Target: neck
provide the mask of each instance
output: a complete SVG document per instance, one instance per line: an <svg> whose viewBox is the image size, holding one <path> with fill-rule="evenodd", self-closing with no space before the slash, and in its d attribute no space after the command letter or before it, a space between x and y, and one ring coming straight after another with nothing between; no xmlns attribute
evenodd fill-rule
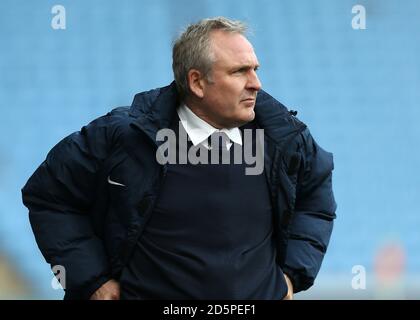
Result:
<svg viewBox="0 0 420 320"><path fill-rule="evenodd" d="M217 129L218 129L228 128L222 124L215 121L212 118L205 110L206 110L205 106L202 105L193 99L186 97L184 101L185 105L196 115L203 120L212 126Z"/></svg>

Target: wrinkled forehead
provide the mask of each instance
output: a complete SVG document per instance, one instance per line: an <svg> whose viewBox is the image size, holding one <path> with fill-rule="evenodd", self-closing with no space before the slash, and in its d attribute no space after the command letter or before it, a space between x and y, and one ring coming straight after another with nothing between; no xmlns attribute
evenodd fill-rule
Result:
<svg viewBox="0 0 420 320"><path fill-rule="evenodd" d="M258 61L252 45L246 38L246 37L238 33L232 33L220 31L216 31L211 34L210 39L210 49L214 58L214 62L220 65L244 64L251 65L257 65Z"/></svg>

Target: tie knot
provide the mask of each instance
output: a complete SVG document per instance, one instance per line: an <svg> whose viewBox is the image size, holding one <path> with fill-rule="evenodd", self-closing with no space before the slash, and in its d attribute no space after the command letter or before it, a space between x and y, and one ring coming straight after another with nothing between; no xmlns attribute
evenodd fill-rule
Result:
<svg viewBox="0 0 420 320"><path fill-rule="evenodd" d="M210 137L210 141L209 146L210 144L211 148L216 148L224 150L227 150L227 145L230 141L230 140L226 133L222 132L214 132Z"/></svg>

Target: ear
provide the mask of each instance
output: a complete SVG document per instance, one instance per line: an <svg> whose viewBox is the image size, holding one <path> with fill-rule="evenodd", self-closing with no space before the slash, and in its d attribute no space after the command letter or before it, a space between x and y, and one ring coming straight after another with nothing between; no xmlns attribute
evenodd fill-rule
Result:
<svg viewBox="0 0 420 320"><path fill-rule="evenodd" d="M201 72L195 69L191 69L188 73L188 82L189 88L192 93L199 98L203 98L204 94L204 79L202 76Z"/></svg>

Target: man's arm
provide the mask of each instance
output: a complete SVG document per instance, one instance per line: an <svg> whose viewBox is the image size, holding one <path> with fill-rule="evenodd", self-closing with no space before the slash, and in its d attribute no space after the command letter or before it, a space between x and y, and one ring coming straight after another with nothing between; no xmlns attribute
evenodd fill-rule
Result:
<svg viewBox="0 0 420 320"><path fill-rule="evenodd" d="M325 151L315 142L307 128L301 135L303 143L303 161L299 175L296 196L295 211L290 224L286 259L283 270L292 281L295 293L307 289L312 286L319 270L331 236L336 207L332 187L332 181L333 159L332 154Z"/></svg>
<svg viewBox="0 0 420 320"><path fill-rule="evenodd" d="M109 127L114 118L109 114L98 119L62 140L50 151L46 159L38 168L30 178L22 190L23 202L28 207L30 222L38 245L45 259L51 266L62 265L65 269L65 292L72 298L88 299L99 288L110 279L110 273L108 259L101 239L94 233L89 216L89 212L95 197L97 173L108 152L109 145Z"/></svg>

